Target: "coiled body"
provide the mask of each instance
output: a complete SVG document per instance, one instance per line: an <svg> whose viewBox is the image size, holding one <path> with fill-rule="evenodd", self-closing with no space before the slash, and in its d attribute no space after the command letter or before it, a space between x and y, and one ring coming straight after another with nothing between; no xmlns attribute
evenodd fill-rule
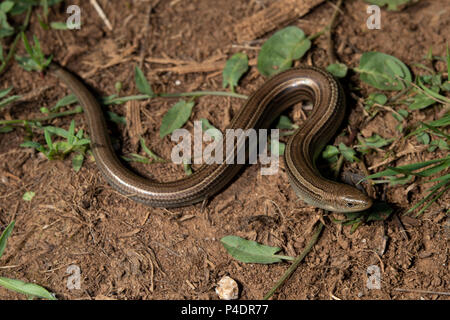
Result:
<svg viewBox="0 0 450 320"><path fill-rule="evenodd" d="M251 96L233 119L230 128L234 129L267 128L276 117L285 109L303 100L313 101L313 111L305 124L295 132L288 142L285 152L286 167L290 182L297 195L309 204L328 210L344 212L365 210L371 206L372 200L355 188L323 178L315 166L315 161L321 150L335 133L344 117L344 102L342 89L333 77L323 70L312 67L302 67L283 72L269 79ZM123 166L112 147L105 120L99 103L80 80L56 64L51 64L50 71L64 82L75 95L84 109L89 129L92 150L98 168L110 185L132 199L156 207L180 207L203 201L220 191L238 172L242 165L228 163L204 165L191 176L173 182L156 182L140 176Z"/></svg>

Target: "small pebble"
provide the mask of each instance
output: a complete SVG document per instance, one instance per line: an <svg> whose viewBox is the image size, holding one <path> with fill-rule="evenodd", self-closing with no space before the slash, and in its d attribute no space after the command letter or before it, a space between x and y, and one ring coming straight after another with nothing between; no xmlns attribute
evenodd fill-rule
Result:
<svg viewBox="0 0 450 320"><path fill-rule="evenodd" d="M225 300L234 300L238 298L239 292L238 285L236 281L228 276L225 276L219 281L215 290L220 299Z"/></svg>
<svg viewBox="0 0 450 320"><path fill-rule="evenodd" d="M175 83L176 87L177 86L181 85L181 81L180 80L176 80Z"/></svg>

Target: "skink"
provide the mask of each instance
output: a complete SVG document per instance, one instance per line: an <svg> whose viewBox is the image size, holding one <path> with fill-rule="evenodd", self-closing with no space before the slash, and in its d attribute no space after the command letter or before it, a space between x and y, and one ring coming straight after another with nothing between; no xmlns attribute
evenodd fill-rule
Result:
<svg viewBox="0 0 450 320"><path fill-rule="evenodd" d="M352 186L325 179L318 171L315 162L322 149L335 133L343 120L345 109L344 95L340 85L328 72L315 67L300 67L277 74L266 81L257 91L253 93L233 119L230 128L234 129L267 128L276 117L285 109L303 100L310 100L313 104L313 110L307 121L290 137L285 150L285 158L286 168L290 183L298 197L307 203L320 208L337 212L354 212L368 209L372 204L372 200L362 192ZM121 193L136 201L155 207L180 207L200 202L211 197L223 189L238 172L243 165L226 163L203 165L192 175L176 181L166 182L156 182L138 175L126 168L121 162L113 149L101 107L98 101L77 77L53 62L49 68L77 97L84 110L89 130L92 151L98 168L109 184Z"/></svg>

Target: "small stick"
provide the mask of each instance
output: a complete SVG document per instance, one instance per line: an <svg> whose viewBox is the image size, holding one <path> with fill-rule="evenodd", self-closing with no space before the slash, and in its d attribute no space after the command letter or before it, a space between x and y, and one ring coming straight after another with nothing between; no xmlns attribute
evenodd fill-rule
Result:
<svg viewBox="0 0 450 320"><path fill-rule="evenodd" d="M334 43L332 37L332 30L335 22L340 10L340 8L342 4L342 0L338 0L337 4L335 6L333 5L335 7L327 32L327 41L328 51L329 63L332 64L336 63L337 59L334 50Z"/></svg>
<svg viewBox="0 0 450 320"><path fill-rule="evenodd" d="M395 288L394 290L402 292L406 292L419 293L426 294L443 295L450 296L450 292L444 292L430 291L414 289L413 289Z"/></svg>
<svg viewBox="0 0 450 320"><path fill-rule="evenodd" d="M239 44L256 39L265 34L287 23L305 15L315 7L326 1L324 0L279 0L281 1L276 1L264 9L238 23L233 27Z"/></svg>
<svg viewBox="0 0 450 320"><path fill-rule="evenodd" d="M279 279L274 287L264 296L263 300L268 300L275 292L291 275L297 268L298 266L303 260L318 240L319 236L322 231L325 225L320 222L316 232L301 254L295 260L283 276Z"/></svg>
<svg viewBox="0 0 450 320"><path fill-rule="evenodd" d="M108 29L111 31L113 30L113 28L110 22L106 16L104 12L97 2L96 0L90 0L91 5L94 7L100 17L104 22Z"/></svg>

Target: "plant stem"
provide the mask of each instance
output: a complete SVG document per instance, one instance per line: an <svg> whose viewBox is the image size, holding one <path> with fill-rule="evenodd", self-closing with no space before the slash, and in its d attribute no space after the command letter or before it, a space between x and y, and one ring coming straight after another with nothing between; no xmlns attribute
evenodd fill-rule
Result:
<svg viewBox="0 0 450 320"><path fill-rule="evenodd" d="M278 281L272 289L264 296L263 300L268 300L275 292L290 276L296 269L315 244L317 241L321 232L322 232L324 226L321 221L320 223L319 221L319 227L318 225L317 230L308 244L301 254L296 259L289 268L286 272Z"/></svg>
<svg viewBox="0 0 450 320"><path fill-rule="evenodd" d="M83 108L79 107L72 110L70 110L63 112L51 114L45 117L35 119L27 120L18 119L14 120L0 120L0 125L24 124L34 125L34 123L43 121L47 121L58 117L62 117L64 116L71 115L83 112Z"/></svg>

